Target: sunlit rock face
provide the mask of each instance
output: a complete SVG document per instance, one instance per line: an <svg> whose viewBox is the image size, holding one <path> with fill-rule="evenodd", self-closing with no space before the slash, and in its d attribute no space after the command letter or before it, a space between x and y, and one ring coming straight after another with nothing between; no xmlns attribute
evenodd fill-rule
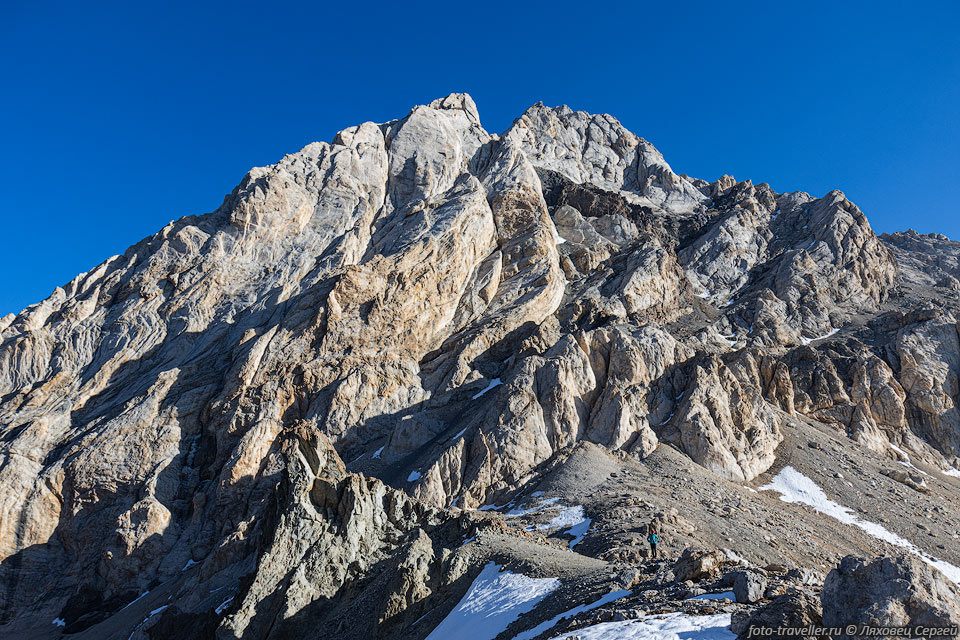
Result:
<svg viewBox="0 0 960 640"><path fill-rule="evenodd" d="M900 451L944 468L960 461L957 245L940 236L875 236L862 212L837 190L818 198L723 176L714 183L676 174L652 144L626 130L614 117L534 105L499 136L485 131L472 98L455 93L385 124L365 123L250 172L214 213L180 219L55 291L45 300L0 323L0 632L61 620L67 633L97 627L104 637L129 637L132 627L110 623L139 595L165 585L179 594L176 606L134 626L138 638L186 623L222 638L274 638L319 624L331 633L400 633L414 604L461 580L469 568L451 555L476 516L467 511L508 495L583 441L640 461L666 445L724 480L748 483L773 465L791 419L815 420L868 450L897 459ZM355 606L377 600L376 614L351 631L335 623Z"/></svg>

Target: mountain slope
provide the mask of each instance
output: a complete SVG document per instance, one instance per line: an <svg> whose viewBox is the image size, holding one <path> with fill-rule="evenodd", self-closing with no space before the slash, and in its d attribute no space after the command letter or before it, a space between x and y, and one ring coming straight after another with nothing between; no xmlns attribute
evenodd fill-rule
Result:
<svg viewBox="0 0 960 640"><path fill-rule="evenodd" d="M774 525L792 546L756 546L756 523L717 523L700 501L719 496L767 519L788 506L750 490L790 464L806 473L854 464L870 473L829 485L830 491L905 528L877 484L893 496L905 491L931 516L930 533L949 537L960 463L958 293L954 242L911 234L876 237L863 213L837 190L818 198L724 177L713 183L675 174L656 149L609 117L533 105L501 136L485 132L470 96L454 94L380 126L367 122L249 173L214 213L180 219L13 317L0 319L0 626L7 634L81 632L93 637L172 637L185 624L196 625L198 637L243 638L298 637L310 628L350 637L425 637L430 628L409 630L416 619L459 598L488 561L525 562L529 572L568 576L570 586L636 565L637 559L600 557L616 545L636 546L629 520L656 515L673 526L673 540L709 540L757 562L790 556L798 566L881 544L851 526L838 527L829 557L802 547L810 526L826 527L813 512ZM480 506L534 498L535 489L565 504L579 500L597 522L574 554L558 527L526 530ZM661 496L599 529L624 477L636 479L627 494ZM691 493L648 470L665 465L673 476L701 479ZM958 564L960 551L922 539L924 552ZM486 552L460 546L482 531ZM578 477L597 493L582 493Z"/></svg>

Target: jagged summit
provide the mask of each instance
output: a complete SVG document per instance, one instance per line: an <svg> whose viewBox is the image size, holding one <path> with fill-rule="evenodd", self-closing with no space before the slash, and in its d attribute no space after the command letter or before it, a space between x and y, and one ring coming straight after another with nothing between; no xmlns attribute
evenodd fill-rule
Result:
<svg viewBox="0 0 960 640"><path fill-rule="evenodd" d="M712 183L675 174L655 148L608 116L533 105L499 136L486 133L471 97L454 93L388 123L363 123L250 172L213 213L179 219L0 325L0 634L113 638L172 638L188 624L201 637L260 639L285 637L426 638L490 562L561 582L563 602L668 581L665 567L639 560L637 523L657 518L670 528L670 546L696 543L730 551L716 562L817 566L900 539L929 562L960 562L954 538L960 435L957 242L909 233L877 238L863 213L838 190L817 198L725 176ZM815 477L833 497L897 532L880 540L852 523L771 498L786 469ZM925 537L897 514L906 499L924 514ZM510 629L518 634L559 613L544 605ZM803 541L827 526L832 544L814 547Z"/></svg>

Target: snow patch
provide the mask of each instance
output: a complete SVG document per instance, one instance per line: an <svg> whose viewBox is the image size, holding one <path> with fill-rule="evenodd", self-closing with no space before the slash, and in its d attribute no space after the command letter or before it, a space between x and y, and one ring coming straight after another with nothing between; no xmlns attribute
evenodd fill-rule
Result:
<svg viewBox="0 0 960 640"><path fill-rule="evenodd" d="M197 564L199 564L191 559L189 559L182 569L181 571L185 571L191 567L192 566Z"/></svg>
<svg viewBox="0 0 960 640"><path fill-rule="evenodd" d="M531 640L550 629L563 619L573 617L581 613L587 612L631 594L631 590L622 590L609 593L592 603L579 605L552 618L540 624L533 628L516 635L512 640Z"/></svg>
<svg viewBox="0 0 960 640"><path fill-rule="evenodd" d="M380 459L385 446L381 446L380 448L376 450L372 457L374 459Z"/></svg>
<svg viewBox="0 0 960 640"><path fill-rule="evenodd" d="M913 465L909 455L901 448L892 443L888 443L891 448L900 455L903 459L896 461L900 464L912 469L921 474L929 477L929 474ZM925 485L925 482L921 482L920 485Z"/></svg>
<svg viewBox="0 0 960 640"><path fill-rule="evenodd" d="M223 611L226 610L234 598L232 595L231 597L224 601L219 605L215 609L215 613L218 615L222 614Z"/></svg>
<svg viewBox="0 0 960 640"><path fill-rule="evenodd" d="M583 506L576 506L574 507L561 507L563 510L552 519L550 523L541 525L540 524L539 529L557 528L560 527L577 525L585 519Z"/></svg>
<svg viewBox="0 0 960 640"><path fill-rule="evenodd" d="M859 527L872 536L904 549L942 572L955 583L960 584L960 568L931 556L919 549L916 545L876 523L862 519L848 508L828 498L822 489L811 480L790 466L786 466L773 479L770 484L760 487L761 490L772 490L781 494L780 499L785 502L807 504L819 512L834 518L843 523Z"/></svg>
<svg viewBox="0 0 960 640"><path fill-rule="evenodd" d="M65 627L66 625L65 620L62 618L57 618L53 619L52 624L59 627Z"/></svg>
<svg viewBox="0 0 960 640"><path fill-rule="evenodd" d="M960 478L960 470L954 468L950 468L945 470L941 471L945 475Z"/></svg>
<svg viewBox="0 0 960 640"><path fill-rule="evenodd" d="M484 389L472 396L472 399L477 399L496 387L502 385L501 378L493 378Z"/></svg>
<svg viewBox="0 0 960 640"><path fill-rule="evenodd" d="M121 611L127 608L144 597L145 596L149 594L150 593L149 589L141 594L135 599L126 605L121 610Z"/></svg>
<svg viewBox="0 0 960 640"><path fill-rule="evenodd" d="M564 533L573 536L574 539L569 543L571 549L583 539L588 531L591 524L592 520L584 515L583 507L578 505L573 507L559 507L563 510L553 518L549 523L539 525L537 528L541 530L553 528L569 527Z"/></svg>
<svg viewBox="0 0 960 640"><path fill-rule="evenodd" d="M560 498L554 497L539 502L533 506L527 507L517 507L512 509L504 515L508 517L517 517L544 510L563 509L563 505L558 505Z"/></svg>
<svg viewBox="0 0 960 640"><path fill-rule="evenodd" d="M148 619L159 613L163 612L165 609L169 607L169 605L163 605L155 609L150 612L147 618Z"/></svg>
<svg viewBox="0 0 960 640"><path fill-rule="evenodd" d="M557 578L533 578L508 571L500 572L500 566L493 562L489 562L474 581L465 596L437 627L427 636L426 640L491 640L501 633L520 616L532 610L538 603L557 589L561 583Z"/></svg>
<svg viewBox="0 0 960 640"><path fill-rule="evenodd" d="M466 432L467 428L468 427L465 427L454 436L453 439L456 439L460 437Z"/></svg>
<svg viewBox="0 0 960 640"><path fill-rule="evenodd" d="M732 601L736 601L735 595L733 591L724 591L726 592L714 593L708 593L692 597L688 600L711 600L728 599Z"/></svg>
<svg viewBox="0 0 960 640"><path fill-rule="evenodd" d="M557 636L551 640L563 640L575 638L583 640L732 640L737 636L729 630L731 614L721 614L702 616L692 616L679 613L671 613L644 617L636 620L602 623Z"/></svg>
<svg viewBox="0 0 960 640"><path fill-rule="evenodd" d="M419 471L413 470L409 475L407 479L407 482L413 482L420 479L422 475Z"/></svg>
<svg viewBox="0 0 960 640"><path fill-rule="evenodd" d="M813 342L827 338L835 334L839 331L839 328L833 328L832 330L820 336L812 338L806 338L801 336L801 341L804 346L808 345Z"/></svg>
<svg viewBox="0 0 960 640"><path fill-rule="evenodd" d="M574 536L574 538L569 544L570 549L572 549L583 540L589 529L592 522L591 518L585 518L584 520L564 532L566 534Z"/></svg>

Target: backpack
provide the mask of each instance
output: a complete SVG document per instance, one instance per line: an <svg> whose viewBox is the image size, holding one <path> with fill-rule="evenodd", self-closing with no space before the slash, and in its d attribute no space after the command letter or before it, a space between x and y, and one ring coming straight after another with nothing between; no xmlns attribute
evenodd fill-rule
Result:
<svg viewBox="0 0 960 640"><path fill-rule="evenodd" d="M651 533L648 537L648 541L653 544L655 544L659 543L660 539L659 535L655 533Z"/></svg>

